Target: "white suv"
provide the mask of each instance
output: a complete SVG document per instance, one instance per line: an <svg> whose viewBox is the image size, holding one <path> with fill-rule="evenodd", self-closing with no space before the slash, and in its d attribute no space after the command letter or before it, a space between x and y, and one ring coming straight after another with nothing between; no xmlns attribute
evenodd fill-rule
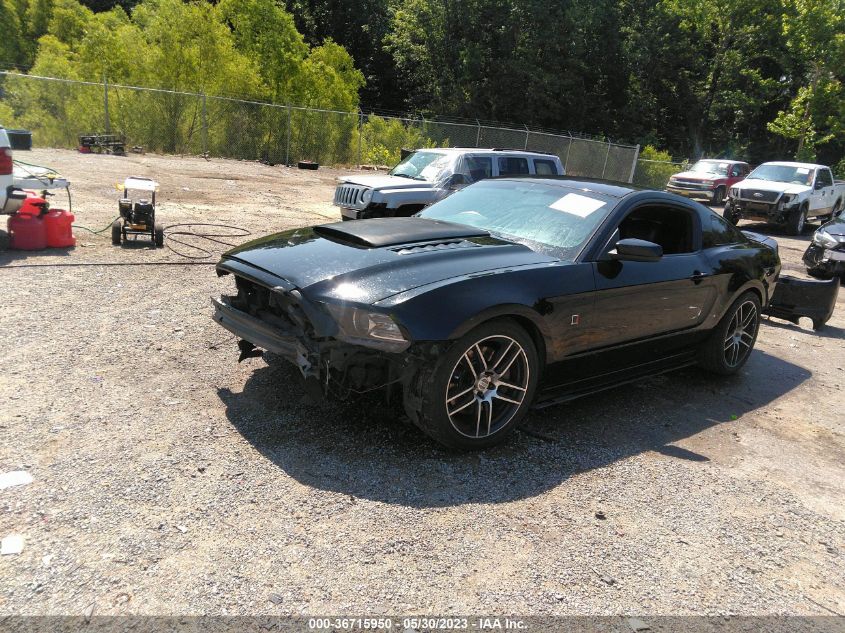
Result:
<svg viewBox="0 0 845 633"><path fill-rule="evenodd" d="M518 150L463 148L434 148L417 150L411 153L385 175L356 175L341 177L332 203L340 208L344 220L384 217L406 217L447 196L455 190L482 179L500 176L537 175L560 176L566 174L558 155Z"/></svg>

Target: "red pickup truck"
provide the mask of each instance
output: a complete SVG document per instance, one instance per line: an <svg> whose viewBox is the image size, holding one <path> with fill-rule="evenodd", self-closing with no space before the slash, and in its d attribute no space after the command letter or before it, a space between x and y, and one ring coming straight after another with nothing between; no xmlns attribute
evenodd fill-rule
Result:
<svg viewBox="0 0 845 633"><path fill-rule="evenodd" d="M745 162L729 160L705 159L697 162L687 171L676 174L672 176L666 186L667 191L693 198L704 199L714 205L721 205L724 201L727 193L731 186L745 178L750 170L750 166Z"/></svg>

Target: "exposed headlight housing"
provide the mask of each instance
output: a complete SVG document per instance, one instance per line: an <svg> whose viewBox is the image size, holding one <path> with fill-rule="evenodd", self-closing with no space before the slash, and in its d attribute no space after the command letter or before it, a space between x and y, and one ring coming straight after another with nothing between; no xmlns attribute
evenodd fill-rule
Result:
<svg viewBox="0 0 845 633"><path fill-rule="evenodd" d="M729 196L733 198L738 198L740 194L739 188L735 187L731 187L729 191Z"/></svg>
<svg viewBox="0 0 845 633"><path fill-rule="evenodd" d="M364 206L368 205L372 199L373 193L373 189L367 189L362 192L361 197L361 201Z"/></svg>
<svg viewBox="0 0 845 633"><path fill-rule="evenodd" d="M795 200L796 196L796 194L784 194L781 199L784 205L786 205L790 204Z"/></svg>
<svg viewBox="0 0 845 633"><path fill-rule="evenodd" d="M836 238L822 229L820 229L813 235L813 243L824 248L835 248L840 243Z"/></svg>
<svg viewBox="0 0 845 633"><path fill-rule="evenodd" d="M390 315L344 304L326 303L326 307L335 320L338 326L338 339L348 343L374 348L389 352L402 352L410 346L410 341L406 339L400 328Z"/></svg>

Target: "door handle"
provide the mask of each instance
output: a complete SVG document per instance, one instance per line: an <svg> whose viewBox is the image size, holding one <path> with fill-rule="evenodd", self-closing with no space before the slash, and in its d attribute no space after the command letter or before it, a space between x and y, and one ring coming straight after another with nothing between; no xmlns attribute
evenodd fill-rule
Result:
<svg viewBox="0 0 845 633"><path fill-rule="evenodd" d="M697 284L701 282L705 278L710 275L706 273L699 271L694 271L694 273L690 276L690 280Z"/></svg>

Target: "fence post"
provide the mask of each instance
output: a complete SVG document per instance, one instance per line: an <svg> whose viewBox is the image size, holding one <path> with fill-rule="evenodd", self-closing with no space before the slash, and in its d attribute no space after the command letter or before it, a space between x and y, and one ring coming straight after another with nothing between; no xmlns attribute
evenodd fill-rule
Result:
<svg viewBox="0 0 845 633"><path fill-rule="evenodd" d="M481 129L480 123L477 118L476 120L477 128L477 137L475 147L478 148L480 143L480 139Z"/></svg>
<svg viewBox="0 0 845 633"><path fill-rule="evenodd" d="M568 160L570 155L573 142L573 137L569 133L569 144L567 150L566 156L564 160L564 172L568 174Z"/></svg>
<svg viewBox="0 0 845 633"><path fill-rule="evenodd" d="M363 126L363 113L359 108L358 117L358 132L359 130L358 139L358 167L360 168L362 164L362 148Z"/></svg>
<svg viewBox="0 0 845 633"><path fill-rule="evenodd" d="M108 93L108 88L107 77L104 72L103 76L104 96L104 104L105 126L105 133L108 134L110 133L110 118L109 114Z"/></svg>
<svg viewBox="0 0 845 633"><path fill-rule="evenodd" d="M290 162L289 158L290 150L291 128L291 109L290 105L287 105L287 135L285 157L285 162L286 166L290 166Z"/></svg>
<svg viewBox="0 0 845 633"><path fill-rule="evenodd" d="M207 103L206 96L203 92L201 105L202 105L201 115L202 137L202 151L203 155L208 155L208 131L207 108Z"/></svg>
<svg viewBox="0 0 845 633"><path fill-rule="evenodd" d="M524 145L524 150L528 150L529 134L529 130L526 124L523 124L525 128L526 132L525 144Z"/></svg>
<svg viewBox="0 0 845 633"><path fill-rule="evenodd" d="M602 175L602 179L606 178L605 177L606 171L606 167L608 162L610 149L611 147L611 143L607 141L607 150L603 168Z"/></svg>
<svg viewBox="0 0 845 633"><path fill-rule="evenodd" d="M637 144L635 151L629 178L627 182L632 183L634 177L640 151L640 146L641 145Z"/></svg>

